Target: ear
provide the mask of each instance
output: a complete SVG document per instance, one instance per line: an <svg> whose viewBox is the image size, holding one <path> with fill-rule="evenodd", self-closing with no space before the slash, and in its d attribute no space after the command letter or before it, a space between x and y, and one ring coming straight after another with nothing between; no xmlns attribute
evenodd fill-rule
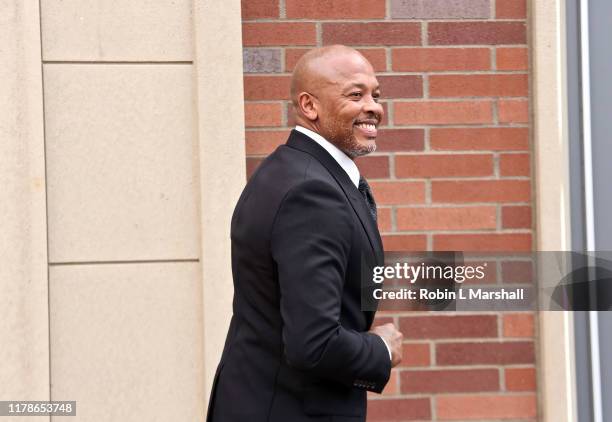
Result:
<svg viewBox="0 0 612 422"><path fill-rule="evenodd" d="M316 99L310 94L306 92L302 92L298 95L298 99L297 106L299 111L303 115L309 120L313 121L318 118L318 105Z"/></svg>

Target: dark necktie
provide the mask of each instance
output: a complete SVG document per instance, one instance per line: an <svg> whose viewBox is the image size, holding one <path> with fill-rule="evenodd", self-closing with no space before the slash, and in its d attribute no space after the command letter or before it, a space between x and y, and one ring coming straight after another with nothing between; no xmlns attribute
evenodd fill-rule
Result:
<svg viewBox="0 0 612 422"><path fill-rule="evenodd" d="M360 193L361 193L365 200L369 210L372 217L375 222L377 221L377 211L376 204L369 185L364 177L360 177L358 189Z"/></svg>

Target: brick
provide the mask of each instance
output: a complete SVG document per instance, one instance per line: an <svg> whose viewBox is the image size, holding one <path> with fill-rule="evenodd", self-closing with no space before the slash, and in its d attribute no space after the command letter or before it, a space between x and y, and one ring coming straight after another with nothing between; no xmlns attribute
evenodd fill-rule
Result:
<svg viewBox="0 0 612 422"><path fill-rule="evenodd" d="M247 157L246 160L246 171L247 179L249 179L253 174L263 160L263 158L255 158Z"/></svg>
<svg viewBox="0 0 612 422"><path fill-rule="evenodd" d="M529 128L430 128L430 145L433 150L491 150L495 151L512 150L527 150L529 147Z"/></svg>
<svg viewBox="0 0 612 422"><path fill-rule="evenodd" d="M323 44L370 45L376 46L387 45L420 45L421 41L421 27L420 23L375 22L371 23L323 23L322 27L323 31Z"/></svg>
<svg viewBox="0 0 612 422"><path fill-rule="evenodd" d="M397 155L395 159L395 173L398 178L410 178L425 177L429 178L442 177L455 177L488 176L493 175L493 158L492 154L424 154L420 155Z"/></svg>
<svg viewBox="0 0 612 422"><path fill-rule="evenodd" d="M288 19L318 19L322 20L329 19L373 19L385 17L385 0L286 0L286 14Z"/></svg>
<svg viewBox="0 0 612 422"><path fill-rule="evenodd" d="M368 179L389 178L389 156L365 156L365 157L356 158L355 162L359 169L361 174Z"/></svg>
<svg viewBox="0 0 612 422"><path fill-rule="evenodd" d="M520 419L535 418L537 415L537 403L535 395L500 395L460 395L438 396L436 400L436 412L438 419L443 420L490 419Z"/></svg>
<svg viewBox="0 0 612 422"><path fill-rule="evenodd" d="M386 53L385 49L379 48L370 48L366 49L357 49L371 64L373 68L376 72L382 72L387 70L387 66Z"/></svg>
<svg viewBox="0 0 612 422"><path fill-rule="evenodd" d="M532 248L532 239L531 234L527 233L507 234L489 233L491 234L482 233L484 234L444 234L434 235L433 244L433 249L437 251L457 251L461 250L466 251L530 251Z"/></svg>
<svg viewBox="0 0 612 422"><path fill-rule="evenodd" d="M285 68L287 72L292 72L294 69L297 62L304 54L310 50L310 48L285 48Z"/></svg>
<svg viewBox="0 0 612 422"><path fill-rule="evenodd" d="M522 364L533 364L535 360L534 345L532 341L514 341L512 342L473 342L451 343L441 343L436 345L436 363L439 365L473 365L482 364L499 365Z"/></svg>
<svg viewBox="0 0 612 422"><path fill-rule="evenodd" d="M497 369L470 369L468 370L407 370L400 372L400 386L402 394L445 393L475 392L496 391L500 391L499 373Z"/></svg>
<svg viewBox="0 0 612 422"><path fill-rule="evenodd" d="M502 75L431 75L429 78L429 92L431 97L453 97L486 96L523 97L528 96L528 79L527 75L519 74L506 74Z"/></svg>
<svg viewBox="0 0 612 422"><path fill-rule="evenodd" d="M316 29L314 23L293 23L275 22L267 23L244 23L242 27L243 46L282 46L287 45L291 46L298 45L316 45Z"/></svg>
<svg viewBox="0 0 612 422"><path fill-rule="evenodd" d="M531 193L529 181L515 180L487 180L485 181L432 181L432 201L438 203L459 203L482 202L499 202L503 203L512 202L529 202Z"/></svg>
<svg viewBox="0 0 612 422"><path fill-rule="evenodd" d="M430 45L474 45L478 44L485 45L510 44L526 44L526 24L522 22L433 22L428 24L428 41Z"/></svg>
<svg viewBox="0 0 612 422"><path fill-rule="evenodd" d="M382 48L363 48L361 49L357 49L372 65L376 72L382 72L387 70L386 57L386 51ZM285 66L287 71L289 72L293 71L296 63L309 49L305 48L297 49L287 48L285 52Z"/></svg>
<svg viewBox="0 0 612 422"><path fill-rule="evenodd" d="M396 124L467 124L488 123L492 123L492 115L491 102L487 101L457 101L449 102L437 101L435 102L396 102L394 106L394 118Z"/></svg>
<svg viewBox="0 0 612 422"><path fill-rule="evenodd" d="M247 130L245 134L246 138L246 155L266 155L272 152L280 145L285 143L289 135L289 130L263 131L253 131Z"/></svg>
<svg viewBox="0 0 612 422"><path fill-rule="evenodd" d="M503 206L502 209L502 228L532 228L532 211L530 206Z"/></svg>
<svg viewBox="0 0 612 422"><path fill-rule="evenodd" d="M528 70L528 48L509 48L499 47L496 51L496 68L499 70Z"/></svg>
<svg viewBox="0 0 612 422"><path fill-rule="evenodd" d="M376 151L381 152L386 152L390 151L394 152L411 151L424 151L424 129L379 129L376 143L377 147Z"/></svg>
<svg viewBox="0 0 612 422"><path fill-rule="evenodd" d="M277 126L281 126L281 105L278 103L245 103L245 125L248 127L256 127Z"/></svg>
<svg viewBox="0 0 612 422"><path fill-rule="evenodd" d="M394 321L392 315L391 317L389 312L379 311L378 311L373 322L373 327L380 325L383 325L389 323L394 323Z"/></svg>
<svg viewBox="0 0 612 422"><path fill-rule="evenodd" d="M386 251L414 251L418 252L427 250L427 237L424 235L383 235L382 238L384 249Z"/></svg>
<svg viewBox="0 0 612 422"><path fill-rule="evenodd" d="M509 391L536 391L536 373L535 368L505 368L505 379L506 389Z"/></svg>
<svg viewBox="0 0 612 422"><path fill-rule="evenodd" d="M496 0L496 18L501 19L526 19L526 11L527 7L526 0Z"/></svg>
<svg viewBox="0 0 612 422"><path fill-rule="evenodd" d="M373 181L370 184L375 198L378 205L421 204L425 202L425 186L424 182L388 182L384 181L378 182Z"/></svg>
<svg viewBox="0 0 612 422"><path fill-rule="evenodd" d="M529 117L528 100L498 100L498 115L500 123L529 123Z"/></svg>
<svg viewBox="0 0 612 422"><path fill-rule="evenodd" d="M480 18L490 18L490 0L460 0L456 1L440 0L391 0L391 18L398 18L429 19L457 19Z"/></svg>
<svg viewBox="0 0 612 422"><path fill-rule="evenodd" d="M244 96L245 100L288 100L290 96L290 76L244 76Z"/></svg>
<svg viewBox="0 0 612 422"><path fill-rule="evenodd" d="M278 49L263 49L245 48L243 51L243 73L280 73L282 68L281 57L281 51Z"/></svg>
<svg viewBox="0 0 612 422"><path fill-rule="evenodd" d="M430 71L473 70L490 70L490 53L489 49L481 48L394 48L392 51L392 69L395 71L421 71L426 72Z"/></svg>
<svg viewBox="0 0 612 422"><path fill-rule="evenodd" d="M372 400L368 402L367 413L367 420L373 422L407 421L412 420L431 420L430 398L402 398L400 399L390 399Z"/></svg>
<svg viewBox="0 0 612 422"><path fill-rule="evenodd" d="M404 343L402 346L403 349L402 354L402 361L400 366L405 367L415 367L430 366L430 348L429 344L419 343Z"/></svg>
<svg viewBox="0 0 612 422"><path fill-rule="evenodd" d="M497 316L493 315L456 315L452 316L418 316L402 317L400 320L400 330L404 335L404 339L429 339L452 338L497 337Z"/></svg>
<svg viewBox="0 0 612 422"><path fill-rule="evenodd" d="M503 315L503 336L511 338L522 337L527 337L532 338L534 335L534 318L533 314L521 313L514 314L507 314Z"/></svg>
<svg viewBox="0 0 612 422"><path fill-rule="evenodd" d="M500 154L500 176L530 176L530 154Z"/></svg>
<svg viewBox="0 0 612 422"><path fill-rule="evenodd" d="M512 261L502 262L501 267L502 275L502 283L506 284L511 283L523 283L521 284L529 283L527 284L534 283L534 264L531 260L524 261Z"/></svg>
<svg viewBox="0 0 612 422"><path fill-rule="evenodd" d="M492 229L496 228L496 207L484 206L479 207L439 208L437 207L397 208L397 229L401 231L406 230L458 230L483 229Z"/></svg>
<svg viewBox="0 0 612 422"><path fill-rule="evenodd" d="M242 0L241 2L242 20L266 18L279 18L279 0Z"/></svg>
<svg viewBox="0 0 612 422"><path fill-rule="evenodd" d="M391 219L391 208L384 208L378 207L377 212L378 213L377 218L378 227L380 232L389 232L392 230Z"/></svg>
<svg viewBox="0 0 612 422"><path fill-rule="evenodd" d="M382 95L394 98L419 98L423 96L423 82L421 76L411 75L399 75L397 76L378 76L377 78L379 82Z"/></svg>
<svg viewBox="0 0 612 422"><path fill-rule="evenodd" d="M394 368L391 372L389 380L384 389L382 393L383 396L390 396L395 395L399 393L399 374L397 370L395 369Z"/></svg>

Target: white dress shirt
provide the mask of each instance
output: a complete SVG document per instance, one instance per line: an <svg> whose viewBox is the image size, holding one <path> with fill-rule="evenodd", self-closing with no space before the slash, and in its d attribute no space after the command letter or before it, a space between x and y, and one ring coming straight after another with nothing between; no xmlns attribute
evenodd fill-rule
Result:
<svg viewBox="0 0 612 422"><path fill-rule="evenodd" d="M353 160L338 148L319 134L311 130L298 125L296 125L295 130L307 136L316 142L327 151L347 174L354 185L358 188L360 177L360 172ZM389 355L391 361L392 359L392 353L390 348L384 338L380 337L387 348Z"/></svg>

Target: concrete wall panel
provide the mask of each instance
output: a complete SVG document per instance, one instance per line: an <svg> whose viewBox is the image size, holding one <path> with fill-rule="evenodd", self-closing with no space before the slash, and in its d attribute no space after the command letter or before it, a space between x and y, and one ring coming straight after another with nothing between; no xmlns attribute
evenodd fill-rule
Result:
<svg viewBox="0 0 612 422"><path fill-rule="evenodd" d="M51 64L44 67L48 197L50 262L174 259L199 258L197 204L197 189L194 185L197 172L194 168L194 106L191 65L71 65Z"/></svg>
<svg viewBox="0 0 612 422"><path fill-rule="evenodd" d="M203 396L201 288L198 263L149 263L142 264L69 265L52 267L50 273L52 399L57 400L76 400L78 420L83 422L150 421L203 421Z"/></svg>
<svg viewBox="0 0 612 422"><path fill-rule="evenodd" d="M43 60L66 61L183 61L192 60L192 39L191 0L42 0Z"/></svg>

